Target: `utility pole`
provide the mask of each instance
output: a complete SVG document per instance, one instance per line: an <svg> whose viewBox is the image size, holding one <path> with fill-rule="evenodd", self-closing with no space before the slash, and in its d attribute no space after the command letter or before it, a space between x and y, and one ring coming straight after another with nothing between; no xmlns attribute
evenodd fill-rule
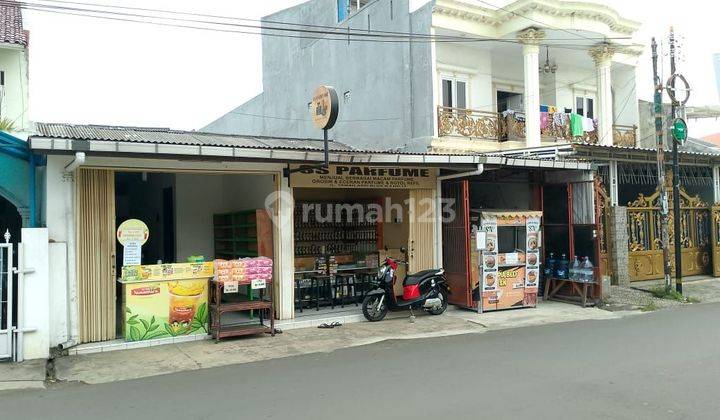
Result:
<svg viewBox="0 0 720 420"><path fill-rule="evenodd" d="M669 233L669 218L668 203L665 180L665 154L663 138L663 114L662 101L663 87L662 82L658 74L658 62L657 43L653 36L651 44L652 48L653 76L655 90L654 97L655 128L657 141L657 166L659 198L661 207L661 242L663 253L663 262L665 287L668 292L671 288L671 267Z"/></svg>
<svg viewBox="0 0 720 420"><path fill-rule="evenodd" d="M674 236L675 267L676 287L676 291L682 294L682 263L681 222L680 193L679 194L680 180L678 144L678 140L674 138L673 145L673 202ZM671 76L669 89L675 92L675 83L676 65L675 61L676 57L675 40L674 28L670 27L670 58ZM671 104L671 111L673 124L677 117L678 102L673 96Z"/></svg>

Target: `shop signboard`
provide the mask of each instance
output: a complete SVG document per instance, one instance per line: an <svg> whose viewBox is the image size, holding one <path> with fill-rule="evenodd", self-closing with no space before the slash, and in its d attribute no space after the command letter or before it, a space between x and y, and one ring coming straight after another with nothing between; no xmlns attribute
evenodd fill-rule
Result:
<svg viewBox="0 0 720 420"><path fill-rule="evenodd" d="M136 219L129 219L120 224L117 230L117 238L120 244L125 245L129 242L134 241L140 242L143 246L147 241L149 237L149 230L147 226L143 221Z"/></svg>
<svg viewBox="0 0 720 420"><path fill-rule="evenodd" d="M117 239L123 247L123 266L136 266L142 264L142 247L147 241L149 237L149 230L147 226L143 221L136 219L130 219L123 222L118 228L116 233Z"/></svg>
<svg viewBox="0 0 720 420"><path fill-rule="evenodd" d="M124 333L126 341L140 341L158 338L195 334L208 334L208 296L207 287L209 278L213 276L213 263L181 263L159 265L123 267Z"/></svg>
<svg viewBox="0 0 720 420"><path fill-rule="evenodd" d="M291 165L291 171L290 182L292 187L311 188L327 188L398 189L436 189L437 170L433 168L390 166L356 165L350 164L334 164L327 167L322 167L310 165Z"/></svg>

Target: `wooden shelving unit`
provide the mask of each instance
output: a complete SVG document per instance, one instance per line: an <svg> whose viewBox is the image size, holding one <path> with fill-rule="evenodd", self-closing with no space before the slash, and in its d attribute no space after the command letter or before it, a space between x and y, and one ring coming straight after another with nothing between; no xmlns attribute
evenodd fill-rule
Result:
<svg viewBox="0 0 720 420"><path fill-rule="evenodd" d="M231 259L262 256L273 257L273 230L271 220L266 209L253 209L228 213L215 214L213 218L214 232L214 249L216 258Z"/></svg>
<svg viewBox="0 0 720 420"><path fill-rule="evenodd" d="M210 284L210 296L211 334L217 341L221 338L244 335L264 333L274 334L273 282L268 281L265 289L257 289L253 290L249 284L239 285L246 289L246 295L236 294L225 294L223 290L223 285L211 279ZM273 228L269 213L265 208L213 214L214 244L215 258L228 260L249 257L265 256L270 258L274 258L273 235ZM241 312L249 310L251 322L257 314L261 324L229 326L221 326L220 321L223 314L230 312ZM263 324L263 319L269 319L271 324L270 329ZM230 301L223 302L223 295Z"/></svg>
<svg viewBox="0 0 720 420"><path fill-rule="evenodd" d="M210 311L210 333L217 342L223 338L239 336L261 334L266 333L275 336L274 321L273 284L268 280L264 289L254 289L259 291L257 299L246 298L239 294L225 294L224 285L211 278L210 283L209 303ZM222 325L221 320L224 313L250 311L257 312L257 321L233 325ZM269 327L263 323L267 318L271 322ZM224 294L228 297L227 301L223 301ZM243 284L249 288L249 284Z"/></svg>

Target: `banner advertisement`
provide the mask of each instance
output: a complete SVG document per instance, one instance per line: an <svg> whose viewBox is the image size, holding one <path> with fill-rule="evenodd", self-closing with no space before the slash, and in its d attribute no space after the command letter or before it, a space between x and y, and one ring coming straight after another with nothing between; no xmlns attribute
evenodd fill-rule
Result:
<svg viewBox="0 0 720 420"><path fill-rule="evenodd" d="M124 326L123 330L126 341L138 341L192 334L207 334L209 314L208 307L208 282L214 273L214 267L212 262L204 263L184 263L138 266L125 266L122 270Z"/></svg>

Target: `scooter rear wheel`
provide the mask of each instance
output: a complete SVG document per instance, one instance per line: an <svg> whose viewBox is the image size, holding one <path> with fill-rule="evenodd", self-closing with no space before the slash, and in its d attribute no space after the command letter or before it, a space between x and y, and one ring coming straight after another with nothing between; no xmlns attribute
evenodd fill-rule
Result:
<svg viewBox="0 0 720 420"><path fill-rule="evenodd" d="M429 314L434 315L440 315L446 311L448 303L447 300L447 294L448 293L443 290L441 290L438 294L438 298L440 298L442 302L440 307L437 307L432 309L428 309L426 310Z"/></svg>
<svg viewBox="0 0 720 420"><path fill-rule="evenodd" d="M381 299L383 295L367 295L363 301L362 308L363 314L368 321L373 322L377 322L383 320L389 310L385 302L382 302L382 307L377 307L380 305Z"/></svg>

